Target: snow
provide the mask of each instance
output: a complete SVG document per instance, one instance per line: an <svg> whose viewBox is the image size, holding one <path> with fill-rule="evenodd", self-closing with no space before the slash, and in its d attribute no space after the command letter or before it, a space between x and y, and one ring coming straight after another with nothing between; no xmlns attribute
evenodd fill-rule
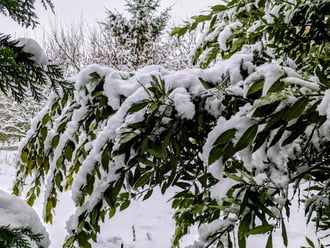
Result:
<svg viewBox="0 0 330 248"><path fill-rule="evenodd" d="M322 101L318 107L317 109L320 115L327 116L327 119L330 119L330 89L329 89L325 91L324 96Z"/></svg>
<svg viewBox="0 0 330 248"><path fill-rule="evenodd" d="M176 110L179 116L183 118L189 119L193 119L193 118L195 114L195 106L191 101L190 96L185 88L178 88L174 90L173 90L169 97L173 100L175 107Z"/></svg>
<svg viewBox="0 0 330 248"><path fill-rule="evenodd" d="M208 112L210 114L217 118L219 118L224 108L222 105L222 101L224 97L222 93L221 95L220 91L218 94L212 94L211 92L211 96L207 98L205 104L205 108Z"/></svg>
<svg viewBox="0 0 330 248"><path fill-rule="evenodd" d="M262 94L263 96L266 95L272 85L284 75L284 71L281 67L276 64L264 64L266 65L262 65L257 71L257 74L261 74L265 80Z"/></svg>
<svg viewBox="0 0 330 248"><path fill-rule="evenodd" d="M221 219L212 222L212 223L206 225L202 225L200 229L199 230L199 238L201 241L205 241L208 237L209 234L212 233L225 230L226 227L235 223L236 220L232 218L228 218L225 220L219 220Z"/></svg>
<svg viewBox="0 0 330 248"><path fill-rule="evenodd" d="M226 25L222 32L221 31L218 37L218 42L221 50L227 50L227 41L231 36L233 32L233 30L238 28L241 27L242 27L242 23L237 21L238 22L229 23L231 24Z"/></svg>
<svg viewBox="0 0 330 248"><path fill-rule="evenodd" d="M38 42L33 39L29 38L18 38L18 46L22 46L24 52L32 54L32 55L31 59L38 64L43 65L47 65L48 63L48 59L45 54Z"/></svg>
<svg viewBox="0 0 330 248"><path fill-rule="evenodd" d="M298 85L314 90L319 90L319 86L315 83L305 80L295 77L288 77L282 80L284 81L284 82Z"/></svg>
<svg viewBox="0 0 330 248"><path fill-rule="evenodd" d="M330 132L330 89L329 89L327 90L326 90L323 98L321 103L320 104L317 109L320 115L328 117L327 118L326 120L319 129L320 135L323 138L327 140L330 140L329 134Z"/></svg>
<svg viewBox="0 0 330 248"><path fill-rule="evenodd" d="M34 233L39 233L43 235L43 239L41 243L44 247L49 247L50 242L48 234L46 231L46 229L41 222L39 217L34 209L29 206L25 201L21 199L16 196L11 195L0 189L0 226L8 226L8 225L12 228L21 228L30 227Z"/></svg>

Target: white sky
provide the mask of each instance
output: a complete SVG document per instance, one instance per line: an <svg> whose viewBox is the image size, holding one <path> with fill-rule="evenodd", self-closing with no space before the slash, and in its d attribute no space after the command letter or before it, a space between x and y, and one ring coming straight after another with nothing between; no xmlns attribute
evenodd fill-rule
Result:
<svg viewBox="0 0 330 248"><path fill-rule="evenodd" d="M68 25L73 22L78 20L82 17L89 24L93 24L98 20L105 19L105 9L116 10L120 12L124 12L126 2L123 0L53 0L55 7L55 16L50 10L46 11L41 7L40 0L36 0L37 4L37 13L40 23L39 27L33 30L22 28L8 17L0 14L0 32L2 33L9 34L16 38L24 36L28 36L34 38L39 37L43 30L48 30L51 23L60 22ZM220 0L161 0L161 5L163 8L172 6L172 16L177 23L181 20L185 20L189 17L200 13L204 10L208 10L208 7L220 3Z"/></svg>

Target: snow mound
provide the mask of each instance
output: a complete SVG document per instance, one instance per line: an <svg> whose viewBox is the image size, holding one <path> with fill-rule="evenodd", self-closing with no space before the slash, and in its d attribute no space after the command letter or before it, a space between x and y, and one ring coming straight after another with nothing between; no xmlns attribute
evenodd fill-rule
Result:
<svg viewBox="0 0 330 248"><path fill-rule="evenodd" d="M47 65L48 63L48 59L38 42L33 39L29 38L18 38L18 46L22 46L24 52L34 55L30 58L38 64L43 65Z"/></svg>
<svg viewBox="0 0 330 248"><path fill-rule="evenodd" d="M44 238L41 243L45 248L49 247L50 243L48 234L45 228L42 224L37 214L34 209L29 206L26 202L19 198L15 196L9 194L1 190L0 191L0 226L6 226L10 225L10 227L15 228L31 227L31 228L34 233L38 233L42 234Z"/></svg>

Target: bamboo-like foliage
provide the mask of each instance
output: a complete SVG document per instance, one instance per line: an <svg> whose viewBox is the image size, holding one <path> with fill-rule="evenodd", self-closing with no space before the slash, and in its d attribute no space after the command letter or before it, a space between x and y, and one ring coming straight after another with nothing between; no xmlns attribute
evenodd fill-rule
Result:
<svg viewBox="0 0 330 248"><path fill-rule="evenodd" d="M209 15L193 17L194 22L173 32L180 35L203 24L209 29L192 59L204 68L217 58L219 63L207 69L188 69L180 71L168 71L158 66L147 67L135 72L129 73L93 65L81 71L75 79L74 90L51 98L48 105L35 120L32 129L20 149L21 156L14 193L19 194L24 184L32 177L32 183L27 194L30 205L40 193L41 185L46 184L45 220L51 222L59 191L72 190L76 210L69 222L69 235L63 247L74 247L75 243L83 247L90 247L89 240L97 241L97 233L101 231L99 222L128 207L131 201L139 197L146 200L152 195L154 187L160 187L163 193L170 187L178 187L178 192L172 199L172 206L175 210L176 229L172 247L178 247L180 240L192 225L199 224L201 236L192 247L245 247L248 236L259 234L267 235L266 248L273 247L273 234L276 229L281 229L284 247L289 244L284 219L290 217L291 194L289 188L308 192L300 197L305 203L306 221L315 223L318 232L328 234L329 223L330 107L329 71L327 27L329 12L329 1L271 1L233 0L224 5L213 6ZM292 26L296 16L307 9L310 15ZM304 24L314 28L301 34ZM293 46L297 40L301 41L303 46Z"/></svg>

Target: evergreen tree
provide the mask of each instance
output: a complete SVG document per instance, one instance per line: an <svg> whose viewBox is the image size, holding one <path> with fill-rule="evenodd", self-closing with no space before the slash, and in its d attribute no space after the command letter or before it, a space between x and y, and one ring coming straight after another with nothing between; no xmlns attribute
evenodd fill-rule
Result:
<svg viewBox="0 0 330 248"><path fill-rule="evenodd" d="M13 96L16 101L20 102L27 97L30 90L34 99L40 101L42 97L42 90L50 81L53 89L57 90L58 85L64 86L64 82L62 78L62 71L55 65L42 64L34 59L34 54L24 51L25 46L20 46L18 41L9 39L11 36L0 34L0 65L1 63L0 72L0 89L4 94Z"/></svg>
<svg viewBox="0 0 330 248"><path fill-rule="evenodd" d="M4 94L13 96L15 100L21 102L28 94L28 89L36 100L40 100L42 96L42 89L50 82L55 91L60 84L63 88L65 84L62 78L62 72L58 66L39 61L28 47L32 43L20 45L19 41L13 40L7 35L0 33L0 89ZM27 27L31 26L34 27L38 24L34 6L34 1L30 0L25 1L2 1L0 4L0 13L10 16L12 18L20 24ZM41 0L45 7L49 6L53 9L52 3L48 0Z"/></svg>
<svg viewBox="0 0 330 248"><path fill-rule="evenodd" d="M44 237L40 234L36 234L32 232L31 228L12 228L9 226L0 226L0 247L3 248L31 248L31 244L32 242L36 244L38 248L44 248L40 243L40 242L43 238Z"/></svg>
<svg viewBox="0 0 330 248"><path fill-rule="evenodd" d="M132 200L141 197L146 200L151 196L155 187L160 187L162 192L173 186L181 189L171 200L177 227L172 247L179 247L180 240L188 231L190 226L198 224L201 237L190 247L246 247L246 241L251 235L266 234L266 248L273 247L273 233L280 228L284 246L289 246L284 218L290 218L290 208L293 195L299 194L299 199L304 203L307 223L315 223L317 234L329 236L330 197L330 143L329 24L330 9L328 0L311 1L231 0L227 4L213 6L208 14L193 17L193 22L173 31L180 36L201 24L205 26L205 34L193 57L193 62L204 69L189 69L173 72L157 66L144 68L132 73L116 71L109 68L93 65L86 68L75 78L74 94L65 93L51 98L47 107L35 120L33 128L20 149L21 158L14 190L16 194L20 193L24 184L32 178L31 188L27 194L28 201L31 205L40 192L41 185L46 182L47 192L45 199L45 220L51 222L53 210L56 206L58 193L70 189L77 207L68 224L69 235L64 247L72 247L76 244L89 248L88 239L97 240L97 233L101 231L99 222L121 210L126 209ZM216 64L207 69L216 60Z"/></svg>
<svg viewBox="0 0 330 248"><path fill-rule="evenodd" d="M156 16L160 0L126 0L127 11L128 11L130 15L128 19L122 14L107 10L107 21L102 23L104 26L105 34L110 42L109 44L114 46L117 54L113 54L113 56L117 56L119 60L117 64L124 64L130 68L136 68L146 64L151 64L150 62L158 51L155 45L156 41L160 38L163 31L164 31L170 17L169 13L170 9L169 7Z"/></svg>
<svg viewBox="0 0 330 248"><path fill-rule="evenodd" d="M29 26L35 27L38 23L38 18L35 12L35 0L6 0L0 2L0 13L5 15L8 16L21 25L27 27L31 27ZM44 8L50 7L53 12L54 8L54 7L51 1L52 0L41 0L42 5L43 4Z"/></svg>

